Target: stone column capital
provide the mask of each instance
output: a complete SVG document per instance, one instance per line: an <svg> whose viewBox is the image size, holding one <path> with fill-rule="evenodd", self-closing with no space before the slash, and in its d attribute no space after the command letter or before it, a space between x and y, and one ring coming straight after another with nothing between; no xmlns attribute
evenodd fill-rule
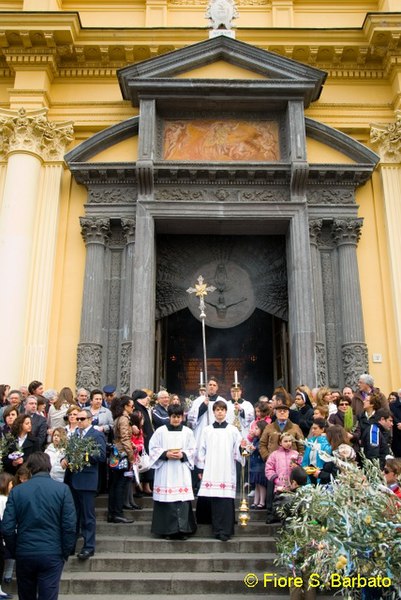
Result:
<svg viewBox="0 0 401 600"><path fill-rule="evenodd" d="M62 161L67 146L73 139L73 129L72 122L52 122L47 119L47 109L40 109L29 111L21 108L17 111L5 109L0 109L0 153L6 156L13 152L30 152L37 155L44 161Z"/></svg>
<svg viewBox="0 0 401 600"><path fill-rule="evenodd" d="M135 218L122 218L121 221L122 228L124 237L125 237L127 245L128 244L133 243L135 242L136 220Z"/></svg>
<svg viewBox="0 0 401 600"><path fill-rule="evenodd" d="M93 216L89 217L80 217L81 233L86 245L91 244L98 244L105 245L110 236L110 219Z"/></svg>
<svg viewBox="0 0 401 600"><path fill-rule="evenodd" d="M309 230L310 240L311 244L318 245L319 245L323 224L323 220L321 219L312 219L314 220L309 220Z"/></svg>
<svg viewBox="0 0 401 600"><path fill-rule="evenodd" d="M396 119L393 123L385 124L372 124L370 132L370 141L372 145L378 152L382 161L389 163L397 163L401 162L401 114L397 114Z"/></svg>
<svg viewBox="0 0 401 600"><path fill-rule="evenodd" d="M347 218L345 219L334 219L333 223L332 232L333 238L338 247L345 244L357 246L361 235L361 231L363 224L363 218Z"/></svg>

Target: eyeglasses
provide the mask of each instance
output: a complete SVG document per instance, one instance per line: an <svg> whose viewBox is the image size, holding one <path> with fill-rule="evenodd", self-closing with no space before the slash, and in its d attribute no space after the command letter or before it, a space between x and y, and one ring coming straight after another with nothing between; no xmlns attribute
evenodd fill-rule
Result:
<svg viewBox="0 0 401 600"><path fill-rule="evenodd" d="M343 402L339 403L339 406L348 406L346 407L350 406L350 404L346 402Z"/></svg>
<svg viewBox="0 0 401 600"><path fill-rule="evenodd" d="M82 422L89 419L87 418L89 417L78 417L77 416L76 421Z"/></svg>

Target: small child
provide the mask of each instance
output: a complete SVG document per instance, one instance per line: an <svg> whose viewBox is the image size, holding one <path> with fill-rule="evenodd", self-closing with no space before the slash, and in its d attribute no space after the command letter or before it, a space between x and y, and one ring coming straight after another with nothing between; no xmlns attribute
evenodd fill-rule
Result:
<svg viewBox="0 0 401 600"><path fill-rule="evenodd" d="M137 504L134 499L142 490L139 473L135 462L137 461L139 454L144 449L144 439L143 432L144 418L141 412L136 410L132 414L130 418L130 422L133 429L131 440L134 452L134 466L132 474L127 473L127 477L129 482L126 486L125 491L124 508L127 510L140 510L143 508Z"/></svg>
<svg viewBox="0 0 401 600"><path fill-rule="evenodd" d="M31 478L31 473L27 466L23 463L18 469L15 474L13 480L13 487L14 487L23 483L27 481Z"/></svg>
<svg viewBox="0 0 401 600"><path fill-rule="evenodd" d="M61 467L61 462L65 455L65 447L67 439L67 433L64 428L58 427L53 430L51 438L51 442L44 452L49 455L51 464L50 476L54 481L64 482L65 470Z"/></svg>
<svg viewBox="0 0 401 600"><path fill-rule="evenodd" d="M253 428L254 434L252 441L252 445L253 451L250 457L250 463L249 467L250 471L250 481L251 485L254 485L254 502L250 507L254 509L264 509L266 501L267 483L264 471L265 471L265 467L264 462L259 452L259 442L263 431L267 425L266 421L260 419Z"/></svg>
<svg viewBox="0 0 401 600"><path fill-rule="evenodd" d="M251 443L255 435L255 428L258 422L265 421L267 425L272 422L270 413L272 412L268 403L262 402L258 402L255 406L255 420L251 423L249 431L247 438Z"/></svg>
<svg viewBox="0 0 401 600"><path fill-rule="evenodd" d="M279 438L279 448L271 453L266 461L265 470L266 479L274 481L274 492L279 493L289 488L290 484L290 476L292 469L300 464L302 457L298 452L292 448L293 440L292 434L282 433Z"/></svg>
<svg viewBox="0 0 401 600"><path fill-rule="evenodd" d="M12 597L2 590L1 585L3 578L5 583L10 583L11 581L15 561L11 558L10 558L7 550L4 546L4 542L0 533L0 600L3 599ZM2 472L0 475L0 521L2 520L9 494L13 486L14 477L10 474L6 472Z"/></svg>

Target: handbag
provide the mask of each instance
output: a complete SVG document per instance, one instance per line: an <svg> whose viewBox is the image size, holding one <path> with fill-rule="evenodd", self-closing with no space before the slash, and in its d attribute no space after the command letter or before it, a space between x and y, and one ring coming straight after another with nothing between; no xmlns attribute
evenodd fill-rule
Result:
<svg viewBox="0 0 401 600"><path fill-rule="evenodd" d="M124 452L120 452L115 444L112 444L110 454L108 461L109 467L114 470L128 470L129 466L127 454Z"/></svg>
<svg viewBox="0 0 401 600"><path fill-rule="evenodd" d="M149 456L144 449L143 449L141 453L138 455L137 464L138 469L139 473L147 472L150 468L150 458Z"/></svg>

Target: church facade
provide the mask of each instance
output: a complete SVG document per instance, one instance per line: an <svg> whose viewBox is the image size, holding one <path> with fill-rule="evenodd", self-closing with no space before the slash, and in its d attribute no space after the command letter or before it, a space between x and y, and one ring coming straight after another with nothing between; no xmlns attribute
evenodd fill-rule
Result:
<svg viewBox="0 0 401 600"><path fill-rule="evenodd" d="M370 371L384 392L399 387L401 359L399 193L399 16L390 2L348 2L338 10L325 3L258 1L236 3L235 32L223 22L210 32L203 20L207 4L179 1L119 3L117 8L105 3L36 0L35 9L28 1L0 3L3 25L1 96L0 213L0 267L6 286L0 313L7 342L2 349L3 380L15 386L39 378L48 386L95 387L113 382L124 393L136 387L167 388L185 394L195 392L202 364L198 302L188 291L200 275L216 289L206 297L208 369L229 385L236 370L253 397L281 383L292 389L297 384L340 386L355 385L360 373ZM225 19L210 4L209 19Z"/></svg>

